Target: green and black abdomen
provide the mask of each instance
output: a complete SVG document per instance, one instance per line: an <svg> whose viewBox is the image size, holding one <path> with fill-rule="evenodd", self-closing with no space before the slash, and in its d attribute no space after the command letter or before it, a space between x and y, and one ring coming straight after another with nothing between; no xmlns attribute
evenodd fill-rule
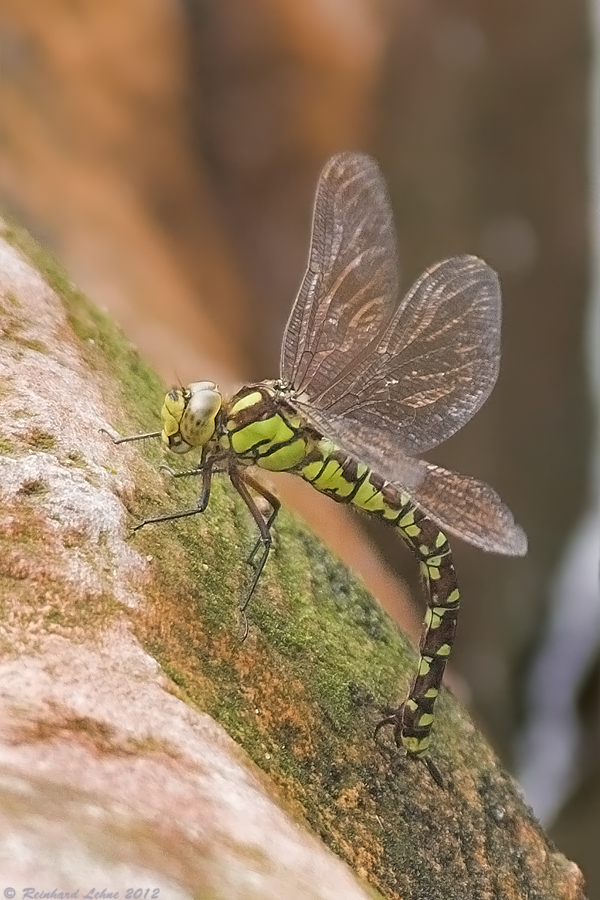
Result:
<svg viewBox="0 0 600 900"><path fill-rule="evenodd" d="M349 503L397 528L401 536L418 557L425 586L428 606L421 637L419 665L407 698L395 713L395 737L411 757L424 758L428 749L436 699L439 693L447 660L452 649L459 609L459 592L450 547L447 539L434 522L421 512L408 495L332 445L329 441L321 439L302 464L300 474L316 488L339 502Z"/></svg>

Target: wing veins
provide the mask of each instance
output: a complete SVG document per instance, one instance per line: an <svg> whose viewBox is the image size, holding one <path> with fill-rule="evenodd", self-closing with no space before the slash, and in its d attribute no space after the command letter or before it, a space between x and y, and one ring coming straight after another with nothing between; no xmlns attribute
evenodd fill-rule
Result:
<svg viewBox="0 0 600 900"><path fill-rule="evenodd" d="M373 160L358 154L342 154L327 163L319 183L314 211L309 266L289 319L282 349L281 378L325 417L350 430L369 429L373 440L380 441L391 428L396 446L409 455L427 450L446 439L468 421L487 397L496 379L499 359L500 295L496 274L479 259L469 256L456 257L431 266L398 303L395 237L390 206L381 174Z"/></svg>

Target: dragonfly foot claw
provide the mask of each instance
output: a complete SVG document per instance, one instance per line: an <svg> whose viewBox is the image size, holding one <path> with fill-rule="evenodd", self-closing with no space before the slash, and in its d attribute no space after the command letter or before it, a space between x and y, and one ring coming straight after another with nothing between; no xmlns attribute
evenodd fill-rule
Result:
<svg viewBox="0 0 600 900"><path fill-rule="evenodd" d="M397 708L387 708L381 711L387 714L377 724L375 728L374 735L375 741L379 732L382 728L389 725L393 726L393 734L394 740L397 746L401 746L400 736L402 727L402 719L403 705Z"/></svg>

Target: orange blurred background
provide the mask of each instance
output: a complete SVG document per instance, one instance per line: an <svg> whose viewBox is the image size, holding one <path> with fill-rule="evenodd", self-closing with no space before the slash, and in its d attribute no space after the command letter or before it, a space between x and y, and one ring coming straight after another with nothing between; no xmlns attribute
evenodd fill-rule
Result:
<svg viewBox="0 0 600 900"><path fill-rule="evenodd" d="M580 0L479 3L474 0L258 0L48 0L42 5L0 0L0 204L60 258L78 284L117 320L166 381L216 379L226 390L248 379L276 378L282 330L305 267L315 182L326 157L343 149L365 150L376 155L388 180L396 215L404 286L434 261L462 251L481 255L500 272L504 294L503 364L498 385L488 404L465 429L430 456L436 462L483 479L495 487L529 533L531 553L523 560L496 559L454 541L464 602L453 665L455 678L481 724L507 765L524 715L524 685L530 661L543 640L549 594L565 540L587 501L591 411L583 350L588 312L587 102L590 56L586 5ZM394 617L416 637L421 613L414 561L394 536L359 519L294 479L282 477L276 488L362 576ZM600 769L596 757L553 827L559 847L581 865L590 882L590 896L600 897L596 847L600 816ZM586 709L598 709L592 678L583 692Z"/></svg>

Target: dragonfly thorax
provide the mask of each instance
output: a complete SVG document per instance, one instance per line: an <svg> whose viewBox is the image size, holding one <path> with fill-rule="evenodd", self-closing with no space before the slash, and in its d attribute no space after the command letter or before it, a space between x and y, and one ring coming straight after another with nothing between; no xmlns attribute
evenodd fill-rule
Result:
<svg viewBox="0 0 600 900"><path fill-rule="evenodd" d="M216 418L222 406L222 397L215 383L206 381L192 383L185 388L175 387L166 394L161 413L163 425L161 437L164 445L173 452L186 453L193 449L204 447L216 433Z"/></svg>

